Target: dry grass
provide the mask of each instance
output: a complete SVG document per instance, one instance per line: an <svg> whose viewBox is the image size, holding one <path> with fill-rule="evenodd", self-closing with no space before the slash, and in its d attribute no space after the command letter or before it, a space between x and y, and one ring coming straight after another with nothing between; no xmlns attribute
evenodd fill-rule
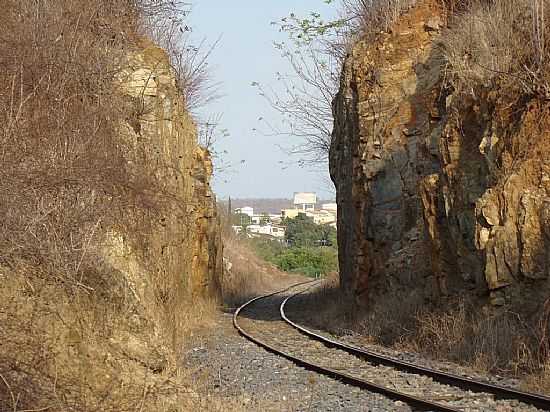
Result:
<svg viewBox="0 0 550 412"><path fill-rule="evenodd" d="M526 389L549 393L550 385L548 346L547 334L550 327L547 314L536 321L528 322L516 313L510 311L488 312L480 311L479 307L462 301L454 308L445 311L425 310L417 312L415 322L409 334L401 337L395 345L400 348L425 354L435 359L441 359L472 367L476 370L491 373L498 373L521 378Z"/></svg>
<svg viewBox="0 0 550 412"><path fill-rule="evenodd" d="M550 0L439 0L432 3L440 3L447 12L449 26L442 37L442 45L449 67L451 84L456 88L471 91L478 85L517 90L530 95L550 99ZM342 0L343 13L346 17L343 21L350 25L348 32L359 33L368 41L373 41L381 31L389 31L400 16L420 2L416 0Z"/></svg>
<svg viewBox="0 0 550 412"><path fill-rule="evenodd" d="M175 16L183 2L168 0L62 0L58 1L10 0L2 3L0 45L0 262L0 411L8 410L165 411L197 409L192 387L175 364L177 356L171 342L185 342L206 329L215 314L216 302L196 300L183 313L173 310L186 305L169 292L173 281L180 285L183 279L166 279L161 270L150 271L158 278L148 290L152 302L142 302L126 277L109 267L104 261L105 233L113 229L128 236L127 242L137 251L147 249L142 246L167 211L181 210L182 204L162 181L168 167L161 162L137 168L143 158L120 137L120 127L135 116L136 106L116 84L129 52L137 48L143 34ZM187 336L167 337L159 325L178 321L170 333ZM147 256L138 256L147 267ZM213 404L211 410L223 410Z"/></svg>
<svg viewBox="0 0 550 412"><path fill-rule="evenodd" d="M546 394L550 394L550 360L546 362L546 363L538 373L531 374L524 379L523 386L525 390L540 393Z"/></svg>
<svg viewBox="0 0 550 412"><path fill-rule="evenodd" d="M342 0L343 13L355 24L354 30L370 37L375 35L383 31L389 30L395 21L405 12L417 3L418 0Z"/></svg>
<svg viewBox="0 0 550 412"><path fill-rule="evenodd" d="M224 239L224 251L226 262L230 263L231 269L225 273L223 281L223 297L225 305L231 308L236 307L250 299L263 293L283 288L292 283L296 283L304 280L302 276L288 274L280 271L275 266L260 259L244 242L233 236L229 235Z"/></svg>
<svg viewBox="0 0 550 412"><path fill-rule="evenodd" d="M104 279L105 287L98 294L75 294L69 289L62 287L46 273L37 273L35 268L29 267L16 273L1 269L0 274L0 338L2 345L0 352L0 411L46 409L64 411L178 411L193 410L207 401L197 396L195 384L189 380L187 372L175 367L173 351L169 348L157 325L144 311L123 278L112 275ZM187 312L188 321L184 329L186 343L192 344L196 336L209 332L209 323L214 319L216 308L211 302L196 301ZM211 405L206 410L223 410L217 399L210 399Z"/></svg>
<svg viewBox="0 0 550 412"><path fill-rule="evenodd" d="M547 40L550 36L550 0L505 0L492 2L480 1L471 1L469 6L454 17L442 40L443 49L453 75L452 79L454 87L468 91L479 85L510 90L519 90L530 95L550 98L550 44Z"/></svg>
<svg viewBox="0 0 550 412"><path fill-rule="evenodd" d="M482 309L479 303L463 300L448 305L447 309L428 308L422 299L410 293L402 296L386 294L373 299L369 308L358 311L351 302L340 290L337 279L332 279L305 297L300 304L293 307L297 315L312 326L340 335L358 332L366 343L380 344L399 350L419 353L429 358L452 362L485 373L497 373L521 379L523 387L527 390L550 393L549 353L550 311L550 301L546 302L539 315L527 321L514 312Z"/></svg>

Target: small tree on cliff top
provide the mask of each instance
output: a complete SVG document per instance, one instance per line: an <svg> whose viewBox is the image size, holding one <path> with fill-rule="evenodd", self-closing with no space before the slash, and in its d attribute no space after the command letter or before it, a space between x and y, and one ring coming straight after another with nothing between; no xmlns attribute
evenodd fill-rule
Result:
<svg viewBox="0 0 550 412"><path fill-rule="evenodd" d="M288 149L289 153L299 156L299 164L327 164L330 147L333 121L332 112L332 101L338 89L340 65L343 55L343 33L346 24L345 20L324 21L318 13L312 13L306 18L300 18L293 13L272 24L289 35L289 42L274 43L275 47L288 62L291 69L291 74L277 73L277 80L282 86L283 92L279 93L272 88L267 88L256 82L252 83L273 109L282 116L282 128L265 123L268 135L284 135L296 137L299 141Z"/></svg>

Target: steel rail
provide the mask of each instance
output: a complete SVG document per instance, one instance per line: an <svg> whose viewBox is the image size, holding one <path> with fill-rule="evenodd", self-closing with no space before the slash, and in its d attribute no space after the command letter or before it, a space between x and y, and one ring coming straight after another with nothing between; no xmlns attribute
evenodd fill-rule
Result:
<svg viewBox="0 0 550 412"><path fill-rule="evenodd" d="M333 339L327 337L314 332L288 318L285 311L286 304L291 300L302 294L310 288L308 288L286 298L280 306L280 313L283 320L302 333L311 338L321 342L330 347L334 347L342 350L373 363L392 367L407 372L427 376L440 383L445 384L474 392L481 392L491 394L497 399L510 400L517 400L540 409L550 411L550 397L538 394L530 393L473 379L466 378L461 376L417 365L373 352L366 349Z"/></svg>
<svg viewBox="0 0 550 412"><path fill-rule="evenodd" d="M461 412L461 410L403 393L374 383L358 377L354 376L304 360L276 347L247 331L239 324L238 317L243 310L254 303L260 300L265 299L290 290L296 287L318 281L310 281L296 284L283 290L256 297L248 301L242 305L234 312L233 319L233 325L243 337L272 353L285 358L304 368L335 379L350 385L354 386L384 395L392 399L401 401L407 404L416 410L421 411Z"/></svg>

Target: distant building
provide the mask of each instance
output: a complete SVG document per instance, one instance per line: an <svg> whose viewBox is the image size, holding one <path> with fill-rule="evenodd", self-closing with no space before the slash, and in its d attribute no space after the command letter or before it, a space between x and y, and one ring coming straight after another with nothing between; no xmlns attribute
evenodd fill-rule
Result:
<svg viewBox="0 0 550 412"><path fill-rule="evenodd" d="M261 213L263 214L255 214L251 216L251 222L252 224L261 225L265 225L271 223L271 219L269 215L265 213Z"/></svg>
<svg viewBox="0 0 550 412"><path fill-rule="evenodd" d="M315 206L317 202L317 196L315 193L307 192L298 192L294 194L294 208L304 212L311 211L315 211Z"/></svg>
<svg viewBox="0 0 550 412"><path fill-rule="evenodd" d="M248 207L237 208L235 209L235 213L238 214L242 214L247 215L252 218L254 214L254 209L251 207L250 207L246 206Z"/></svg>
<svg viewBox="0 0 550 412"><path fill-rule="evenodd" d="M284 238L285 234L285 228L281 226L273 225L269 224L264 226L256 225L250 225L247 227L247 231L252 234L264 235L271 236L277 238Z"/></svg>
<svg viewBox="0 0 550 412"><path fill-rule="evenodd" d="M288 218L293 219L297 217L299 213L303 213L303 211L298 209L283 209L281 212L281 218L283 219Z"/></svg>
<svg viewBox="0 0 550 412"><path fill-rule="evenodd" d="M269 214L270 219L273 224L277 224L281 223L282 217L280 214Z"/></svg>
<svg viewBox="0 0 550 412"><path fill-rule="evenodd" d="M326 210L321 210L319 211L312 212L310 213L306 213L306 215L312 217L314 223L320 225L331 224L336 223L337 217L336 219L336 214L330 211Z"/></svg>
<svg viewBox="0 0 550 412"><path fill-rule="evenodd" d="M325 203L327 204L322 204L321 209L323 210L332 211L336 213L337 211L337 204L335 203Z"/></svg>

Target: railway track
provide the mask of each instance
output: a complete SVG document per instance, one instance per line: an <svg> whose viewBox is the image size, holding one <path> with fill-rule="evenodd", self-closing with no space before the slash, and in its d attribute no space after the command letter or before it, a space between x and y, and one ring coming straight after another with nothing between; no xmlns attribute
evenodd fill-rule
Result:
<svg viewBox="0 0 550 412"><path fill-rule="evenodd" d="M304 282L283 290L254 298L237 309L233 317L234 325L241 335L271 352L287 359L304 368L332 377L350 385L382 394L392 399L404 402L413 410L426 411L534 411L543 410L550 411L550 398L540 395L527 393L442 372L401 361L332 339L312 331L292 321L285 311L287 304L317 282Z"/></svg>

